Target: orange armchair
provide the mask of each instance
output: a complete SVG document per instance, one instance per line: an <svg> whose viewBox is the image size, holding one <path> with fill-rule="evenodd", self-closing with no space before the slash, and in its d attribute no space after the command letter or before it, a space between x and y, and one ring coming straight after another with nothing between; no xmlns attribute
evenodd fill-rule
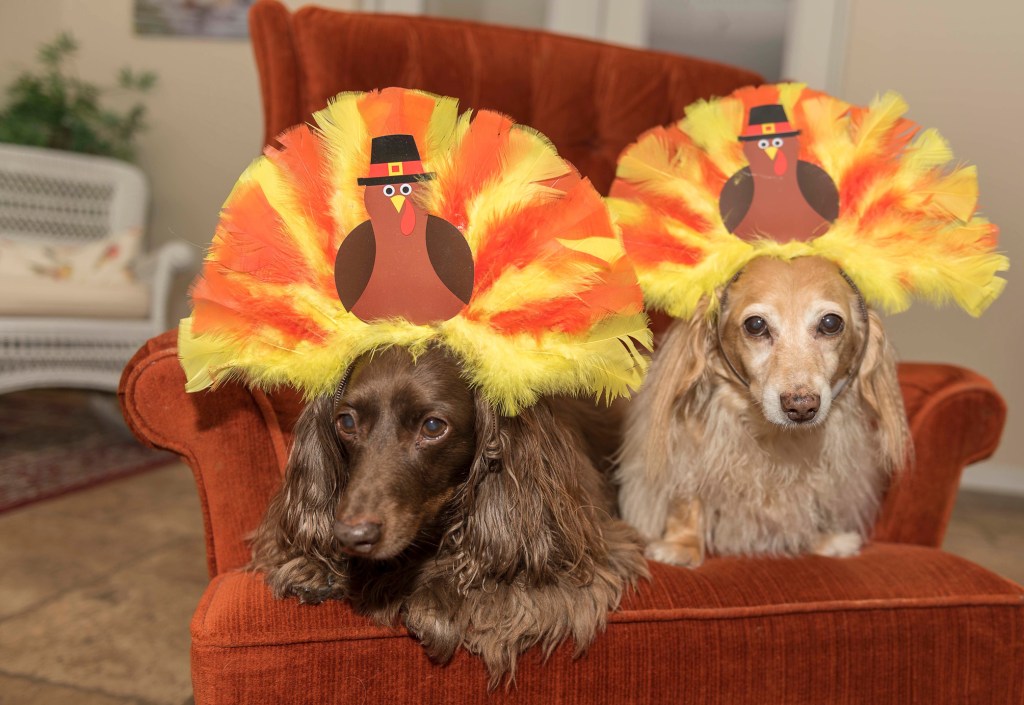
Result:
<svg viewBox="0 0 1024 705"><path fill-rule="evenodd" d="M281 478L300 402L292 393L263 394L234 385L186 395L173 331L148 341L124 370L119 394L125 415L135 434L147 444L176 452L193 468L202 505L211 582L192 621L193 684L197 703L374 703L378 702L487 703L1024 703L1024 589L965 560L939 551L963 466L993 453L1005 420L1005 404L987 380L967 370L943 365L904 364L899 373L917 451L916 466L903 474L887 495L872 544L855 558L713 559L696 571L652 564L653 579L629 595L586 655L577 660L566 643L545 662L535 649L524 657L512 689L488 693L483 663L462 651L445 667L434 666L404 629L378 627L337 602L311 606L273 599L260 577L238 570L249 558L244 537L256 527ZM251 11L252 36L260 73L268 142L281 130L306 118L339 91L399 85L457 96L463 107L499 109L545 133L602 190L608 189L619 151L643 130L678 118L690 101L761 80L749 72L683 57L621 48L530 31L435 19L353 14L308 7L291 15L280 3L260 0Z"/></svg>

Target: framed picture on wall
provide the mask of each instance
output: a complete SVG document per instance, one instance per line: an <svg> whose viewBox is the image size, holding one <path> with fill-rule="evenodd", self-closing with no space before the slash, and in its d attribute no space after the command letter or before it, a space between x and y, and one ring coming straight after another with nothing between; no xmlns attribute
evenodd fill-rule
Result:
<svg viewBox="0 0 1024 705"><path fill-rule="evenodd" d="M136 33L142 35L179 36L199 36L227 38L248 36L247 14L250 6L254 0L134 0L134 24Z"/></svg>

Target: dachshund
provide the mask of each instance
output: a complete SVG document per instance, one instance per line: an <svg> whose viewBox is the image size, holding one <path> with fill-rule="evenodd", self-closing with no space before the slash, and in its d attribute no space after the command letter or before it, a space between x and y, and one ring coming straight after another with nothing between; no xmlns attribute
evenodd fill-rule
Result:
<svg viewBox="0 0 1024 705"><path fill-rule="evenodd" d="M315 604L327 599L348 599L355 611L386 625L400 618L435 662L446 663L460 646L481 657L489 670L491 688L505 675L513 682L518 654L539 643L546 655L569 636L581 654L605 625L608 611L616 609L626 586L648 575L637 532L615 516L610 460L621 432L613 412L579 399L544 398L515 416L503 416L465 381L458 361L439 346L415 356L402 347L390 347L359 358L337 394L313 399L300 416L283 483L254 536L251 568L262 572L274 595Z"/></svg>
<svg viewBox="0 0 1024 705"><path fill-rule="evenodd" d="M910 460L910 436L897 377L895 356L877 313L868 309L852 281L834 264L818 256L792 259L756 258L721 292L718 316L707 316L707 299L693 318L674 322L659 345L643 387L628 410L618 473L622 514L649 541L645 554L656 561L698 567L708 554L753 554L850 556L858 553L873 523L881 497L893 473Z"/></svg>

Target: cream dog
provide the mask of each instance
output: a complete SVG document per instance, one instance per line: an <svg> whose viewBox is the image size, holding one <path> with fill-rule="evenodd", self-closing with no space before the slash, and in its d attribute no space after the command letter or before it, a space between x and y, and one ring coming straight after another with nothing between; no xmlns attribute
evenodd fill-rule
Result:
<svg viewBox="0 0 1024 705"><path fill-rule="evenodd" d="M646 554L654 560L693 567L700 565L706 554L794 554L809 552L833 556L856 555L867 536L891 472L902 466L909 453L909 433L897 379L894 353L877 315L867 309L857 290L835 264L816 256L784 260L763 256L751 262L723 291L718 316L705 316L706 306L689 320L675 321L658 348L645 385L630 407L619 473L622 516L650 539Z"/></svg>

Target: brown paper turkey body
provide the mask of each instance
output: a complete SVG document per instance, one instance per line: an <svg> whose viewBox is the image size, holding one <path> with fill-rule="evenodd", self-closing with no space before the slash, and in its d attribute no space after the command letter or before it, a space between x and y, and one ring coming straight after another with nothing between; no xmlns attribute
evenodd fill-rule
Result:
<svg viewBox="0 0 1024 705"><path fill-rule="evenodd" d="M352 230L340 246L335 263L335 281L340 299L346 308L363 321L400 317L420 325L451 319L468 303L473 289L474 265L470 247L458 229L443 219L426 213L421 205L422 182L432 179L434 174L424 171L413 136L397 134L372 139L369 176L356 180L364 187L364 205L370 218Z"/></svg>
<svg viewBox="0 0 1024 705"><path fill-rule="evenodd" d="M748 125L739 137L750 165L732 176L723 188L719 203L720 211L724 224L729 231L746 240L768 237L783 242L791 240L807 241L823 234L837 217L839 208L838 191L833 181L822 168L800 159L799 130L794 129L789 122L783 105L758 105L750 109Z"/></svg>

